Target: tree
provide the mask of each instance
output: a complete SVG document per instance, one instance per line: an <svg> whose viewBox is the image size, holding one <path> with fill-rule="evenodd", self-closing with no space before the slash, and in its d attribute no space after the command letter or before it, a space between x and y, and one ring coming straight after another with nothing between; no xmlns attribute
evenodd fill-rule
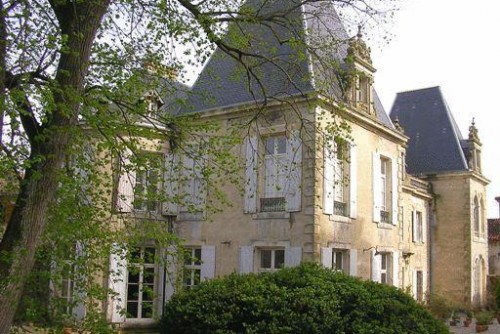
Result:
<svg viewBox="0 0 500 334"><path fill-rule="evenodd" d="M261 12L253 6L240 7L241 1L167 1L125 0L121 1L99 0L44 0L38 1L13 0L0 2L0 159L5 180L15 180L13 186L18 193L14 209L0 244L0 334L8 332L26 280L34 265L36 252L48 230L53 230L56 223L50 228L51 219L61 222L68 218L73 210L64 209L64 195L83 187L88 177L75 177L76 169L68 168L76 152L81 153L78 161L85 163L84 147L92 138L99 137L95 145L103 151L103 142L109 152L119 155L126 149L134 150L135 146L120 139L125 135L132 136L137 129L132 125L140 118L150 123L156 132L173 137L182 132L182 127L191 127L189 118L178 119L166 112L160 119L152 120L144 111L143 95L159 83L159 79L143 80L148 75L154 77L149 70L154 69L156 73L179 72L179 81L184 77L183 65L205 62L215 45L235 59L242 67L245 80L256 81L256 86L249 85L249 90L256 96L271 97L259 80L259 75L256 71L256 61L273 62L273 56L254 53L247 47L248 35L226 39L221 35L229 23L241 27L247 24L274 24L286 29L288 14L300 5L314 0L294 1L287 11ZM377 12L366 0L338 1L341 6L370 15ZM87 163L90 170L98 170L100 165ZM102 174L101 178L110 182L110 174ZM282 43L304 43L299 39ZM312 55L321 48L310 48ZM172 91L177 88L172 84L168 86ZM50 238L56 238L58 233L53 233ZM86 211L82 209L78 213L84 215ZM330 44L337 37L331 36ZM279 68L285 74L287 69ZM92 218L100 214L94 212Z"/></svg>
<svg viewBox="0 0 500 334"><path fill-rule="evenodd" d="M161 333L203 333L207 331L217 333L415 333L449 333L445 325L440 321L433 318L431 314L409 296L393 287L372 282L363 281L333 270L323 268L316 264L307 263L294 268L285 268L273 273L238 275L234 274L207 282L194 289L184 291L174 296L166 305L166 311L161 323Z"/></svg>

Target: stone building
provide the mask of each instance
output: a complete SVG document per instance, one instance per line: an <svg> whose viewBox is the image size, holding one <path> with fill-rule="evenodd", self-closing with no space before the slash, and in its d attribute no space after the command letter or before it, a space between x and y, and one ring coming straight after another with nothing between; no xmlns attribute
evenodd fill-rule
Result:
<svg viewBox="0 0 500 334"><path fill-rule="evenodd" d="M190 257L181 256L170 250L167 268L153 261L154 255L163 252L152 239L135 250L142 261L128 264L125 257L112 255L103 282L113 293L102 307L108 321L122 327L153 325L162 312L163 304L175 291L192 287L201 281L233 273L265 272L311 260L357 277L395 286L409 292L422 303L429 292L434 291L465 304L484 303L487 249L484 207L486 180L480 171L480 144L474 124L467 140L462 138L438 88L399 94L389 118L374 89L376 77L369 50L360 33L353 37L348 36L331 2L313 2L294 7L294 1L268 1L259 9L264 13L275 11L286 14L290 19L286 26L269 24L242 23L243 27L229 26L229 36L242 33L248 49L259 61L231 51L216 49L177 113L178 118L196 114L195 122L216 122L221 134L235 133L239 140L229 151L240 165L239 173L226 177L239 179L239 184L226 184L220 189L232 204L212 213L209 207L214 198L206 171L214 166L202 145L194 140L189 145L194 151L176 149L166 138L142 139L144 153L154 153L177 168L160 180L152 170L122 168L115 185L114 220L163 221L181 240ZM186 198L187 202L150 203L141 199L152 189L169 192L170 198ZM158 94L152 94L153 106L165 103ZM149 277L129 273L132 266L141 273L151 273ZM147 287L153 294L146 294L141 287Z"/></svg>
<svg viewBox="0 0 500 334"><path fill-rule="evenodd" d="M497 281L500 276L500 218L493 218L488 220L488 238L489 256L488 260L489 266L489 270L488 274ZM500 206L500 197L496 197L497 203L498 201Z"/></svg>
<svg viewBox="0 0 500 334"><path fill-rule="evenodd" d="M488 252L486 214L486 186L489 182L481 172L481 144L474 122L470 125L468 139L463 138L448 107L439 87L399 93L392 108L391 118L400 124L409 138L406 156L407 172L431 184L430 192L432 196L430 222L430 265L431 271L430 279L432 291L462 304L484 305L486 301L486 287L488 268Z"/></svg>

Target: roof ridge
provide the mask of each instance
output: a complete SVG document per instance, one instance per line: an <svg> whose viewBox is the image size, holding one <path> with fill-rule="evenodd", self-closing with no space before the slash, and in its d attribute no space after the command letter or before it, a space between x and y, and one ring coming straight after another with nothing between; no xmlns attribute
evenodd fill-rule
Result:
<svg viewBox="0 0 500 334"><path fill-rule="evenodd" d="M427 87L425 88L413 89L402 91L397 93L397 95L402 94L404 94L418 92L426 90L437 90L441 92L441 86L437 85L438 86Z"/></svg>

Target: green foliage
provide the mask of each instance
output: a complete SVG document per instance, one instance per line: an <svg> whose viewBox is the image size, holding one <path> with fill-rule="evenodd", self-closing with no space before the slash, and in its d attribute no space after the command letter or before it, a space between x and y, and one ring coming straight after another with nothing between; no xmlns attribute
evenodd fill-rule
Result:
<svg viewBox="0 0 500 334"><path fill-rule="evenodd" d="M396 333L449 333L444 325L411 298L395 288L350 277L314 264L307 263L295 268L286 268L274 273L241 275L233 274L227 277L206 282L196 288L178 293L167 303L164 316L161 321L161 333L177 334L182 333Z"/></svg>
<svg viewBox="0 0 500 334"><path fill-rule="evenodd" d="M495 298L496 306L497 310L500 310L500 282L497 282L494 292L495 294Z"/></svg>
<svg viewBox="0 0 500 334"><path fill-rule="evenodd" d="M477 324L482 325L486 325L490 324L493 318L493 313L486 311L482 311L480 312L476 312L474 315Z"/></svg>
<svg viewBox="0 0 500 334"><path fill-rule="evenodd" d="M432 293L428 295L426 307L435 317L442 320L446 320L451 315L453 308L445 298L435 293Z"/></svg>

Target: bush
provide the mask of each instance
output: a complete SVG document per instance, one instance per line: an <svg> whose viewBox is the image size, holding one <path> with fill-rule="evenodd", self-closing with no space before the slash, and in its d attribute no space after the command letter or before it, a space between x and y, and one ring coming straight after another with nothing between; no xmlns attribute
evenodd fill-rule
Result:
<svg viewBox="0 0 500 334"><path fill-rule="evenodd" d="M433 318L429 312L415 302L412 298L393 287L359 280L310 263L293 268L286 268L274 273L241 275L233 274L223 278L206 282L195 288L178 293L167 303L161 323L161 333L177 334L182 333L346 333L398 333L431 333L436 334L448 332L443 323Z"/></svg>

